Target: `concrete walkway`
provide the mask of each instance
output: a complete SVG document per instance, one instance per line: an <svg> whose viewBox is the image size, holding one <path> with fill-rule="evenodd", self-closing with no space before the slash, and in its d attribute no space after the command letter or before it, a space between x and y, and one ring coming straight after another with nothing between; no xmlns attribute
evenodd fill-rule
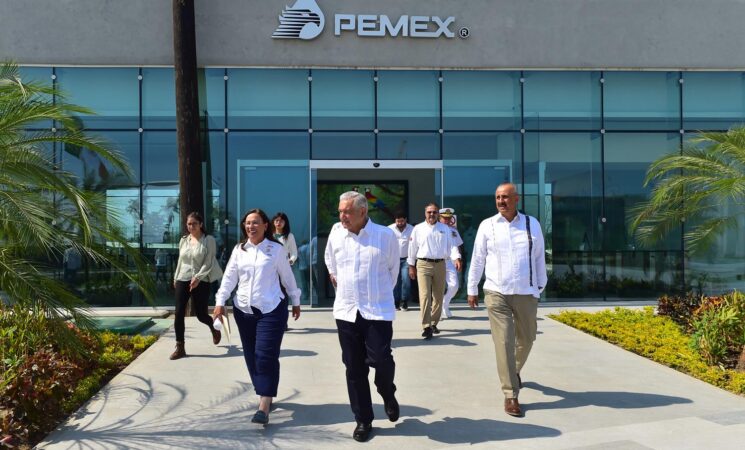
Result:
<svg viewBox="0 0 745 450"><path fill-rule="evenodd" d="M442 333L427 343L420 336L417 311L400 312L394 324L394 355L397 365L396 381L402 417L396 424L387 421L380 397L373 393L376 417L372 439L364 445L350 439L355 424L348 404L343 367L334 322L329 310L305 310L299 322L292 323L283 343L280 391L267 428L249 423L257 405L236 333L232 343L213 346L205 326L188 318L186 347L189 357L178 361L167 360L175 342L172 329L38 447L48 449L196 448L201 449L250 448L352 448L359 445L398 450L470 447L496 449L742 449L745 441L745 400L544 317L559 308L541 307L537 342L522 375L525 386L520 397L526 417L517 419L504 414L486 313L455 307L456 317L441 323Z"/></svg>

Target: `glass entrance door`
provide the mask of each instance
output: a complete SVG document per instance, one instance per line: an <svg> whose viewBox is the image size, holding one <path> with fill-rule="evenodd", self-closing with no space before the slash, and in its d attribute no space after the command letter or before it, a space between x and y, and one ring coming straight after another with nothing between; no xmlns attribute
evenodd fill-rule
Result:
<svg viewBox="0 0 745 450"><path fill-rule="evenodd" d="M423 220L425 204L433 201L442 203L442 161L352 161L311 161L310 177L311 187L311 230L312 236L309 246L309 256L311 269L311 304L317 306L332 306L334 298L334 289L330 282L323 257L329 233L334 224L338 222L337 212L339 195L350 190L356 190L367 197L369 216L376 223L387 226L394 222L394 215L401 210L407 215L409 223L416 224Z"/></svg>

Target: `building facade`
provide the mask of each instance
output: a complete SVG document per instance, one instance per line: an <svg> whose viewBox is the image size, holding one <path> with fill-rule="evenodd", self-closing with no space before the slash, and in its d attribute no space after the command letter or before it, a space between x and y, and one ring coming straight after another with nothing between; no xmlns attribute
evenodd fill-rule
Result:
<svg viewBox="0 0 745 450"><path fill-rule="evenodd" d="M522 193L521 208L542 221L550 279L544 300L590 299L648 299L673 290L703 288L714 292L743 286L745 246L735 229L723 235L707 254L689 255L681 240L685 225L654 247L641 247L627 227L633 207L646 199L650 190L642 183L649 164L662 155L678 151L701 130L726 130L745 121L745 49L739 43L745 34L737 20L745 11L745 4L737 1L690 2L594 0L574 1L380 1L297 0L294 4L276 1L223 0L197 2L197 35L208 226L227 256L239 234L237 225L246 209L287 212L301 253L294 272L304 290L304 303L327 306L334 292L326 281L322 255L328 230L335 220L337 194L354 187L367 195L373 219L390 223L396 210L404 210L413 224L422 220L424 205L432 200L455 209L467 249L481 220L495 213L493 191L501 181L515 182ZM54 148L55 157L87 186L106 193L111 216L118 216L129 237L155 264L158 254L170 277L179 235L177 154L170 0L116 2L75 0L61 4L34 0L0 3L0 56L21 63L24 78L53 82L68 101L95 109L99 115L80 117L83 126L114 144L127 158L135 171L134 179L124 178L83 149ZM171 302L165 281L158 286L162 303ZM94 283L99 274L87 273L79 283ZM725 213L738 205L719 205Z"/></svg>

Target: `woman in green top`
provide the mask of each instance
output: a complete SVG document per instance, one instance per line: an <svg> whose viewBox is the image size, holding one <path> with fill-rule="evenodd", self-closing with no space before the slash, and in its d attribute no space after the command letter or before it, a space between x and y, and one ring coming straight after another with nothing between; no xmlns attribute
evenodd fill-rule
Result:
<svg viewBox="0 0 745 450"><path fill-rule="evenodd" d="M197 212L192 212L187 217L186 227L188 232L179 242L179 257L174 276L175 301L176 305L175 316L176 350L171 354L170 359L179 359L186 356L184 344L185 318L186 305L191 297L198 320L209 327L215 346L221 341L221 333L213 327L213 322L208 313L208 303L210 292L210 283L219 279L222 275L222 271L216 261L216 243L214 238L206 233L202 216Z"/></svg>

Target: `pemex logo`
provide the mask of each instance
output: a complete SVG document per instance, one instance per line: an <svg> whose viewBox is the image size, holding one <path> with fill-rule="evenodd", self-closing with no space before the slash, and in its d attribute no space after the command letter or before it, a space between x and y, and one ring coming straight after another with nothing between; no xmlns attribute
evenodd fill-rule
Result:
<svg viewBox="0 0 745 450"><path fill-rule="evenodd" d="M325 19L323 13L320 9L315 0L297 0L292 7L285 7L281 15L278 17L280 24L274 32L271 38L280 39L296 39L309 40L313 39L319 35L323 29L325 23Z"/></svg>

